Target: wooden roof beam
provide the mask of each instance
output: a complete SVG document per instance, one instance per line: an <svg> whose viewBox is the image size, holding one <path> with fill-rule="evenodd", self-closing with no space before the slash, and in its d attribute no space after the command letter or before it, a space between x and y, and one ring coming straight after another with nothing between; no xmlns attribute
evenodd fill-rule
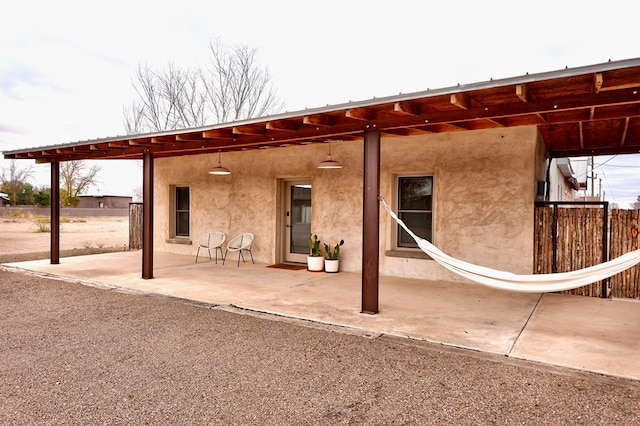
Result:
<svg viewBox="0 0 640 426"><path fill-rule="evenodd" d="M148 147L155 146L158 144L153 144L151 140L151 142L146 142L142 140L137 140L133 139L129 140L129 146L144 147Z"/></svg>
<svg viewBox="0 0 640 426"><path fill-rule="evenodd" d="M579 121L579 138L580 148L583 149L584 149L584 137L583 126L583 122L581 121Z"/></svg>
<svg viewBox="0 0 640 426"><path fill-rule="evenodd" d="M232 133L235 135L257 135L261 136L266 134L266 127L261 126L257 125L246 125L244 126L234 126L232 129Z"/></svg>
<svg viewBox="0 0 640 426"><path fill-rule="evenodd" d="M420 108L413 105L405 101L399 102L394 102L394 112L398 113L412 116L416 116L420 115Z"/></svg>
<svg viewBox="0 0 640 426"><path fill-rule="evenodd" d="M72 148L58 148L57 150L56 148L56 153L59 154L70 154L74 153L74 149Z"/></svg>
<svg viewBox="0 0 640 426"><path fill-rule="evenodd" d="M470 108L470 103L469 98L465 93L459 92L451 94L450 101L451 104L458 107L462 109L469 110Z"/></svg>
<svg viewBox="0 0 640 426"><path fill-rule="evenodd" d="M600 73L595 73L594 76L594 91L597 95L602 89L603 83L603 75L600 71Z"/></svg>
<svg viewBox="0 0 640 426"><path fill-rule="evenodd" d="M162 136L152 137L150 140L151 144L157 145L160 144L174 143L177 141L182 141L185 136L183 135L177 135L173 136Z"/></svg>
<svg viewBox="0 0 640 426"><path fill-rule="evenodd" d="M115 142L110 142L108 143L108 147L124 149L129 147L131 146L129 142L130 141L113 141Z"/></svg>
<svg viewBox="0 0 640 426"><path fill-rule="evenodd" d="M625 145L626 139L629 123L630 117L626 117L622 135L621 134L620 147L622 147Z"/></svg>
<svg viewBox="0 0 640 426"><path fill-rule="evenodd" d="M368 108L351 108L345 111L345 117L353 119L367 121L371 121L375 119L375 112Z"/></svg>
<svg viewBox="0 0 640 426"><path fill-rule="evenodd" d="M528 86L525 84L517 84L515 88L516 96L523 102L528 102L529 100Z"/></svg>
<svg viewBox="0 0 640 426"><path fill-rule="evenodd" d="M202 132L202 137L206 139L234 139L234 135L232 131L229 129L212 129L214 130L209 130Z"/></svg>
<svg viewBox="0 0 640 426"><path fill-rule="evenodd" d="M299 124L291 121L279 120L275 120L267 122L266 127L267 130L278 131L295 131L299 130Z"/></svg>
<svg viewBox="0 0 640 426"><path fill-rule="evenodd" d="M303 117L303 124L313 125L318 126L333 126L335 123L335 119L331 116L324 114L320 115L309 115Z"/></svg>
<svg viewBox="0 0 640 426"><path fill-rule="evenodd" d="M90 144L89 148L91 152L92 151L104 151L104 152L112 150L122 150L121 148L111 147L107 144Z"/></svg>

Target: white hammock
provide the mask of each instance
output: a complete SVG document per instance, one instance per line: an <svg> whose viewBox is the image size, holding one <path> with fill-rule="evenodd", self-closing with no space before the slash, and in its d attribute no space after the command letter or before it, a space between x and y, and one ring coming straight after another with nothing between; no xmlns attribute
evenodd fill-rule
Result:
<svg viewBox="0 0 640 426"><path fill-rule="evenodd" d="M614 275L640 263L640 250L633 251L609 261L582 269L569 272L546 274L536 274L520 275L476 265L451 257L443 252L426 240L414 234L396 215L381 196L380 200L389 214L416 242L422 250L442 266L466 278L487 286L506 290L531 293L554 292L578 288Z"/></svg>

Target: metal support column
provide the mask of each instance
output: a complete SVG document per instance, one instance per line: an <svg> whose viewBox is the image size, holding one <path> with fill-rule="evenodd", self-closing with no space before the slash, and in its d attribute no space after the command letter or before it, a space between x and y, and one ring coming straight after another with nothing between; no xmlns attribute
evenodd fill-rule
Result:
<svg viewBox="0 0 640 426"><path fill-rule="evenodd" d="M364 170L363 175L364 179L363 208L363 241L362 264L362 313L374 314L378 313L379 243L379 217L380 167L380 132L376 130L366 130L364 134Z"/></svg>
<svg viewBox="0 0 640 426"><path fill-rule="evenodd" d="M50 241L50 260L51 264L60 264L60 187L59 183L60 167L58 161L53 161L50 163L51 173L51 183L50 206L50 224L51 228Z"/></svg>
<svg viewBox="0 0 640 426"><path fill-rule="evenodd" d="M153 169L153 153L147 152L143 154L143 207L142 258L142 279L149 279L153 278L153 184L154 186L153 178L154 174Z"/></svg>

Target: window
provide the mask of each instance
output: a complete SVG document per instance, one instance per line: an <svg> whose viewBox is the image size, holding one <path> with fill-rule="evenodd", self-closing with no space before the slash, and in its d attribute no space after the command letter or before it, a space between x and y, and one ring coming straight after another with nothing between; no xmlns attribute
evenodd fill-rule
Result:
<svg viewBox="0 0 640 426"><path fill-rule="evenodd" d="M415 234L431 242L432 238L433 204L433 176L397 176L397 188L398 216ZM398 225L396 235L397 235L396 248L418 248L418 246L411 236Z"/></svg>
<svg viewBox="0 0 640 426"><path fill-rule="evenodd" d="M175 236L185 237L189 237L190 215L190 200L189 187L183 187L175 187Z"/></svg>

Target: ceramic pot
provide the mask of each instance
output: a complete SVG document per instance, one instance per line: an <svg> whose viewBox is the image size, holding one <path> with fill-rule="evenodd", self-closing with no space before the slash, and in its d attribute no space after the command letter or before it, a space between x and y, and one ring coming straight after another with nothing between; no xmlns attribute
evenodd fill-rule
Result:
<svg viewBox="0 0 640 426"><path fill-rule="evenodd" d="M320 256L307 256L307 258L308 270L314 272L319 272L323 271L324 267L324 257Z"/></svg>
<svg viewBox="0 0 640 426"><path fill-rule="evenodd" d="M324 264L324 268L325 272L331 273L335 273L338 272L339 268L339 259L325 259Z"/></svg>

